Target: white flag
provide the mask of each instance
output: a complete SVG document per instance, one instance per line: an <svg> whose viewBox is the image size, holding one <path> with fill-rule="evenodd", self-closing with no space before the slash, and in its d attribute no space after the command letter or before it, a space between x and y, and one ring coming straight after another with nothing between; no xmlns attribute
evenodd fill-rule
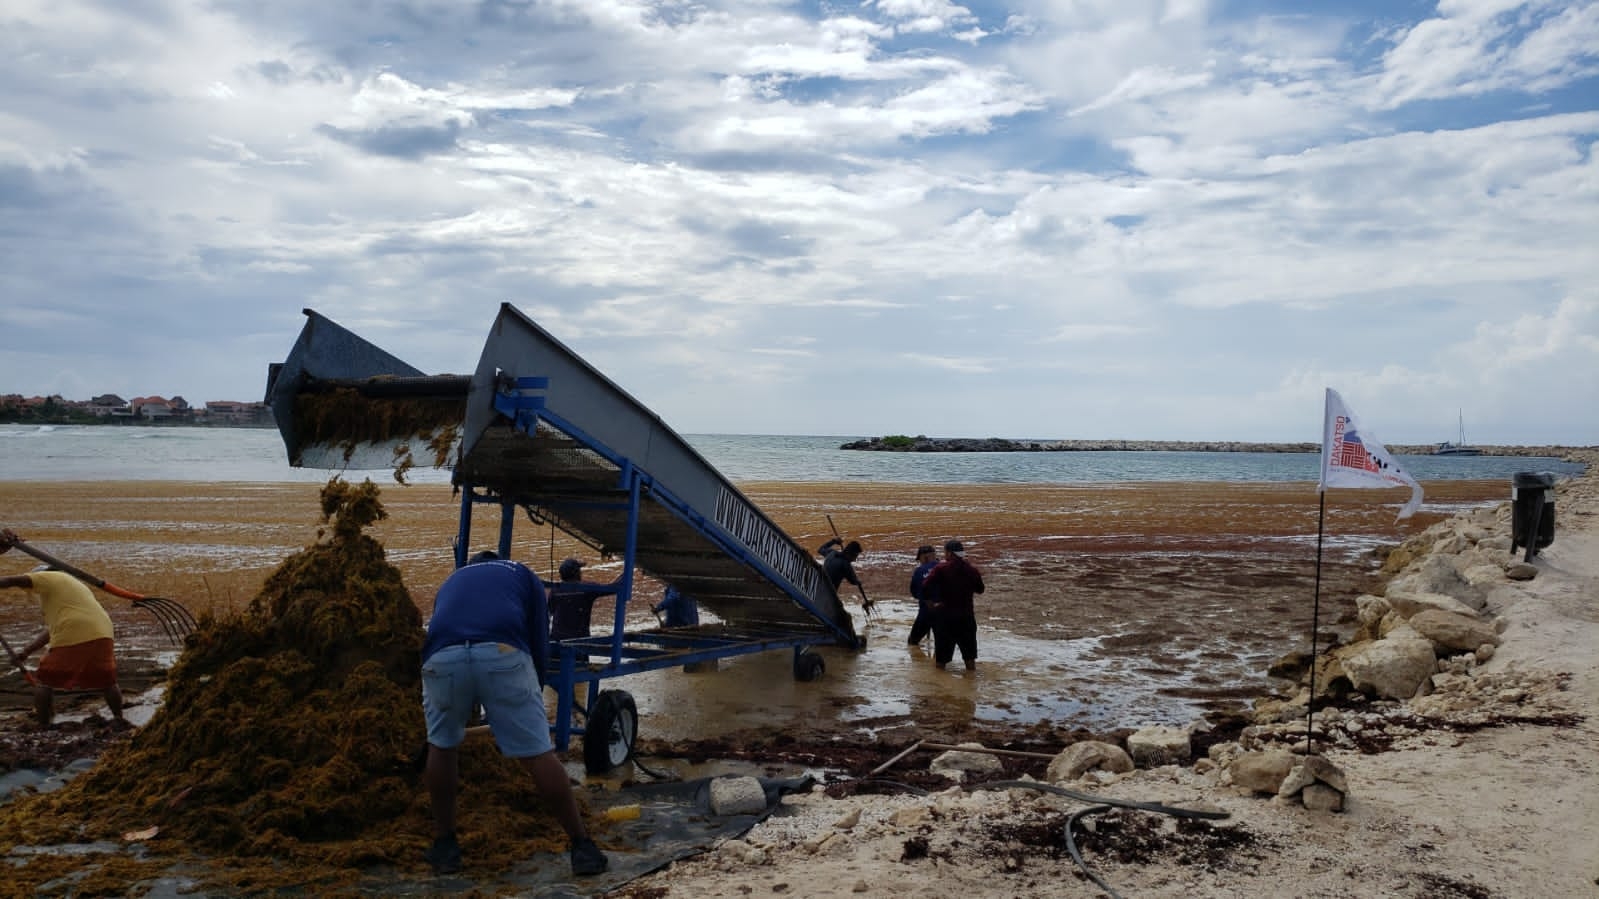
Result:
<svg viewBox="0 0 1599 899"><path fill-rule="evenodd" d="M1412 490L1411 498L1401 509L1398 517L1401 521L1413 514L1422 504L1422 490L1418 482L1404 470L1374 436L1361 430L1335 390L1327 388L1319 492L1331 487L1382 488L1409 485Z"/></svg>

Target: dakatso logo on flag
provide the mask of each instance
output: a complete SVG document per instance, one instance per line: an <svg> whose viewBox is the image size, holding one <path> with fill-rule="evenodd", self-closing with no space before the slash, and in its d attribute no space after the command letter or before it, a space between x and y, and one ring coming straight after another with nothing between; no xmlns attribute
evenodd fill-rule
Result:
<svg viewBox="0 0 1599 899"><path fill-rule="evenodd" d="M1401 467L1375 437L1360 428L1336 391L1327 388L1319 492L1324 492L1328 487L1383 488L1409 485L1412 491L1411 499L1401 508L1398 518L1402 520L1413 514L1422 504L1422 490L1418 482Z"/></svg>

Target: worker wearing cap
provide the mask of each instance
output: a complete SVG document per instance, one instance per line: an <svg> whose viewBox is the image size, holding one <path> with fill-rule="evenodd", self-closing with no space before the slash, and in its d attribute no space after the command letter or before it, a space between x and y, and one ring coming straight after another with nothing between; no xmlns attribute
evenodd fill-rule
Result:
<svg viewBox="0 0 1599 899"><path fill-rule="evenodd" d="M822 557L822 565L825 574L835 591L846 581L859 588L862 584L852 564L862 555L863 547L858 541L850 541L846 544L840 537L833 537L817 549L817 553Z"/></svg>
<svg viewBox="0 0 1599 899"><path fill-rule="evenodd" d="M52 725L54 690L101 690L114 721L125 726L123 696L117 681L112 620L87 586L71 575L40 566L28 574L0 577L0 588L31 590L40 602L46 629L9 659L17 668L24 668L24 661L35 652L48 646L36 670L26 675L34 685L34 708L39 725L48 728ZM0 530L0 554L9 550L18 539L13 530Z"/></svg>
<svg viewBox="0 0 1599 899"><path fill-rule="evenodd" d="M977 630L974 607L974 595L983 593L985 588L980 571L965 558L963 543L952 539L944 544L944 559L927 575L922 585L924 591L935 589L937 598L931 605L935 618L933 626L935 635L935 664L942 670L953 657L957 647L967 670L975 670L977 657Z"/></svg>
<svg viewBox="0 0 1599 899"><path fill-rule="evenodd" d="M556 641L590 636L592 610L595 600L602 596L619 594L622 579L606 584L585 583L582 579L583 562L575 558L566 558L558 568L559 582L550 588L549 602L551 618L550 639ZM587 661L587 653L578 653L578 660Z"/></svg>

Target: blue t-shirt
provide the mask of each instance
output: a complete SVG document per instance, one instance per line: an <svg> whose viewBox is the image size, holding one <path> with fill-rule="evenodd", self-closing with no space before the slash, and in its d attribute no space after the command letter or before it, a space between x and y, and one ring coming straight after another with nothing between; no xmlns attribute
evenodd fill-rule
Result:
<svg viewBox="0 0 1599 899"><path fill-rule="evenodd" d="M925 580L927 576L938 563L937 559L932 559L919 565L914 571L910 583L910 594L918 600L920 606L925 606L930 603L938 601L936 595L931 595L925 585ZM936 594L936 587L932 592Z"/></svg>
<svg viewBox="0 0 1599 899"><path fill-rule="evenodd" d="M548 651L548 627L545 589L539 577L522 564L506 560L494 560L470 564L456 570L440 586L422 651L423 662L442 647L469 641L505 643L530 653L540 668Z"/></svg>

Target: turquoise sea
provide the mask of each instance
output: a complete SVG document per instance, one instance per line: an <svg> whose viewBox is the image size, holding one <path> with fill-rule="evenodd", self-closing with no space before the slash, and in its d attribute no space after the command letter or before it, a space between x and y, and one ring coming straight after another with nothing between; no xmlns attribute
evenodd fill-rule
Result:
<svg viewBox="0 0 1599 899"><path fill-rule="evenodd" d="M1108 483L1134 481L1317 481L1319 458L1317 453L1233 453L1142 451L1015 453L889 453L840 450L839 445L863 436L684 435L690 444L731 481L845 481L943 484L954 483ZM150 480L212 482L319 482L327 479L328 471L291 468L276 429L172 427L0 425L0 481ZM1504 479L1524 470L1574 476L1583 466L1545 457L1501 457L1399 456L1399 461L1418 481ZM415 483L448 483L449 471L417 469L408 478ZM388 479L387 471L350 473Z"/></svg>

